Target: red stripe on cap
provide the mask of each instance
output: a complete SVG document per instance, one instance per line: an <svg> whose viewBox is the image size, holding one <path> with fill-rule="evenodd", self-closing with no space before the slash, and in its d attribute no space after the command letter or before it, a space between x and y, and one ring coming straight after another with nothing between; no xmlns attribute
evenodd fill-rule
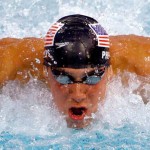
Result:
<svg viewBox="0 0 150 150"><path fill-rule="evenodd" d="M53 29L51 29L46 33L57 32L57 30L52 28Z"/></svg>
<svg viewBox="0 0 150 150"><path fill-rule="evenodd" d="M98 40L104 40L109 41L109 39L107 38L98 38Z"/></svg>
<svg viewBox="0 0 150 150"><path fill-rule="evenodd" d="M52 39L44 39L47 41L53 41L53 37Z"/></svg>
<svg viewBox="0 0 150 150"><path fill-rule="evenodd" d="M54 34L47 34L45 37L45 38L54 37L56 35Z"/></svg>
<svg viewBox="0 0 150 150"><path fill-rule="evenodd" d="M51 34L49 35L53 35L57 32L55 31L51 31L47 32L47 35Z"/></svg>
<svg viewBox="0 0 150 150"><path fill-rule="evenodd" d="M99 46L104 46L105 48L105 46L109 47L109 44L104 44L100 43Z"/></svg>
<svg viewBox="0 0 150 150"><path fill-rule="evenodd" d="M98 35L98 38L109 38L109 35Z"/></svg>
<svg viewBox="0 0 150 150"><path fill-rule="evenodd" d="M101 42L108 42L109 44L109 41L105 39L104 40L100 39L98 40Z"/></svg>
<svg viewBox="0 0 150 150"><path fill-rule="evenodd" d="M58 29L60 27L58 26L57 26L54 25L50 27L53 28Z"/></svg>
<svg viewBox="0 0 150 150"><path fill-rule="evenodd" d="M52 46L54 44L52 43L45 43L45 46L49 46L48 45Z"/></svg>
<svg viewBox="0 0 150 150"><path fill-rule="evenodd" d="M45 45L52 45L52 41L51 43L45 43Z"/></svg>

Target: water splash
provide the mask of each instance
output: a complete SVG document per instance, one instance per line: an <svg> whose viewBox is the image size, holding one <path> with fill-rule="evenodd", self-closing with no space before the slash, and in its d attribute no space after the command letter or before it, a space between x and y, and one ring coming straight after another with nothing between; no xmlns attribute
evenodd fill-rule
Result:
<svg viewBox="0 0 150 150"><path fill-rule="evenodd" d="M40 37L44 37L50 25L61 17L67 15L79 13L84 15L88 15L97 19L105 28L108 33L113 35L120 34L127 34L150 35L149 21L150 19L147 14L150 9L150 0L140 1L141 0L131 1L127 0L123 1L99 0L95 0L91 2L91 0L78 0L74 1L74 0L69 1L63 0L39 0L37 1L33 0L29 1L17 0L8 0L4 2L0 0L0 16L1 20L0 27L0 38L7 37L17 37L15 38L33 36Z"/></svg>
<svg viewBox="0 0 150 150"><path fill-rule="evenodd" d="M128 73L124 73L113 78L112 82L108 84L108 88L105 105L101 106L101 104L97 113L92 115L95 119L92 124L83 130L75 130L67 128L67 126L63 116L59 113L53 102L52 96L45 84L41 82L36 80L32 80L24 86L17 81L11 81L6 84L1 91L0 98L0 128L2 143L4 149L10 148L15 149L17 146L21 148L29 148L29 149L38 147L39 148L60 149L87 148L99 148L103 149L120 148L124 147L129 148L137 148L142 149L142 144L145 143L145 149L150 145L146 144L149 138L150 124L149 126L150 118L150 110L149 95L144 95L147 99L147 104L144 103L142 98L137 91L137 89L141 90L145 89L145 93L149 94L150 90L149 86L150 78L142 78L134 74ZM129 78L128 82L131 83L124 86L122 83L121 75ZM146 81L143 86L143 80Z"/></svg>
<svg viewBox="0 0 150 150"><path fill-rule="evenodd" d="M124 148L122 147L137 149L148 148L147 140L149 139L150 125L149 126L150 118L150 107L149 96L150 90L149 86L150 78L142 78L134 74L128 73L124 73L113 78L112 82L108 86L106 100L105 104L102 106L100 105L97 113L92 115L95 119L90 126L82 130L75 130L67 128L67 126L63 116L59 113L53 102L52 96L45 84L41 82L36 80L32 80L24 86L17 81L11 81L6 84L1 91L0 98L0 132L2 148L5 149L9 148L14 149L25 148L30 149L38 147L49 149L75 149L80 148L84 149L99 148L103 149ZM142 98L137 91L139 88L139 93L144 87L146 95L144 95L147 101L145 105ZM128 77L128 82L131 83L125 86L121 83L124 81L120 78L122 76ZM141 146L145 143L143 147Z"/></svg>
<svg viewBox="0 0 150 150"><path fill-rule="evenodd" d="M5 86L3 88L0 95L0 100L1 98L0 105L1 109L0 118L1 123L0 127L1 131L8 131L21 133L23 132L29 134L51 134L51 130L57 129L56 130L62 131L63 127L67 129L66 123L64 120L63 116L58 113L56 108L53 102L52 96L50 92L45 85L45 84L39 81L32 80L26 85L22 85L16 81L11 81ZM149 100L150 86L149 82L150 82L149 78L145 79L140 79L137 75L128 73L124 73L124 76L129 78L128 81L131 84L124 86L122 83L121 74L115 77L108 87L108 92L104 106L100 106L98 113L96 117L100 122L108 123L114 128L124 124L126 122L140 126L145 129L145 128L150 129L149 120L150 122L150 105ZM144 88L145 92L142 97L139 93L144 90ZM147 104L144 105L143 98L146 100ZM58 123L63 122L60 127ZM143 80L148 81L144 83Z"/></svg>
<svg viewBox="0 0 150 150"><path fill-rule="evenodd" d="M0 119L1 123L0 127L1 131L7 131L17 133L24 133L29 135L34 134L46 135L51 134L51 130L56 130L58 133L60 129L67 125L66 124L64 120L59 114L53 103L52 99L52 95L43 83L36 81L32 80L26 85L22 85L18 82L16 81L10 82L5 86L3 88L0 95L0 100L1 98L0 105ZM63 126L58 129L60 123L60 121L62 125ZM56 119L54 118L58 118L58 120Z"/></svg>
<svg viewBox="0 0 150 150"><path fill-rule="evenodd" d="M114 128L125 124L126 123L135 124L133 125L141 127L143 129L145 129L150 130L150 126L148 122L150 121L150 101L149 97L150 91L150 78L148 77L146 78L137 76L136 74L126 73L123 74L123 75L115 77L112 83L111 82L108 89L109 91L107 97L106 103L103 107L99 107L102 114L104 120L103 121L108 123ZM128 78L128 83L130 84L123 85L122 82L121 76Z"/></svg>

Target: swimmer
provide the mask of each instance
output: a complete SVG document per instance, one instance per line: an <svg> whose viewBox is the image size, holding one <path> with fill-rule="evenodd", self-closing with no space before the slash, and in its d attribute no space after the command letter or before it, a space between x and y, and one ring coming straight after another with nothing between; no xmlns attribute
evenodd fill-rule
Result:
<svg viewBox="0 0 150 150"><path fill-rule="evenodd" d="M99 103L104 104L107 86L110 81L113 74L116 74L119 69L122 72L126 70L130 72L134 72L141 76L150 76L150 61L148 61L150 54L150 38L142 37L133 35L119 36L111 36L110 38L102 26L94 19L90 17L81 15L71 15L59 19L48 31L45 40L36 38L30 38L18 39L8 38L0 40L0 58L1 62L0 67L0 83L2 85L8 81L17 79L23 82L27 82L32 77L40 80L44 80L49 86L53 96L53 99L59 111L65 115L68 127L75 128L83 128L87 126L91 123L93 114L97 111ZM43 51L44 53L44 60L43 57Z"/></svg>

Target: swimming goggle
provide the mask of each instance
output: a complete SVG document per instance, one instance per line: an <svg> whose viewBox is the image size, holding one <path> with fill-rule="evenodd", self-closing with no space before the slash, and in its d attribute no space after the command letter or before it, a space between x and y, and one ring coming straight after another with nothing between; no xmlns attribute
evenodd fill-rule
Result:
<svg viewBox="0 0 150 150"><path fill-rule="evenodd" d="M54 77L58 83L59 82L61 84L68 84L79 83L93 85L97 84L102 78L105 72L105 68L107 67L104 67L100 69L96 69L90 72L85 73L85 76L81 78L81 81L76 81L74 77L73 77L68 73L62 70L54 69L53 67L52 72L52 73L54 76Z"/></svg>

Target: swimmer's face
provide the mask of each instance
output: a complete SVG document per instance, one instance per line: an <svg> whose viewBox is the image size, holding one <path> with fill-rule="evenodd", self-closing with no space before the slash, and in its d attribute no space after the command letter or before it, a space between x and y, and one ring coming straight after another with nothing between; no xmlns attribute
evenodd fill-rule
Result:
<svg viewBox="0 0 150 150"><path fill-rule="evenodd" d="M100 80L95 80L100 78L94 78L97 74L97 70L96 72L94 68L81 69L61 68L56 68L52 69L48 68L48 75L47 80L51 90L54 100L54 101L60 112L64 114L66 116L66 120L68 125L68 127L77 128L82 128L88 125L89 125L93 118L92 119L92 114L93 114L97 111L98 107L98 103L103 103L105 95L106 90L107 80L108 68L98 68L98 75L102 75ZM90 78L86 79L88 75ZM95 84L90 84L93 83Z"/></svg>

